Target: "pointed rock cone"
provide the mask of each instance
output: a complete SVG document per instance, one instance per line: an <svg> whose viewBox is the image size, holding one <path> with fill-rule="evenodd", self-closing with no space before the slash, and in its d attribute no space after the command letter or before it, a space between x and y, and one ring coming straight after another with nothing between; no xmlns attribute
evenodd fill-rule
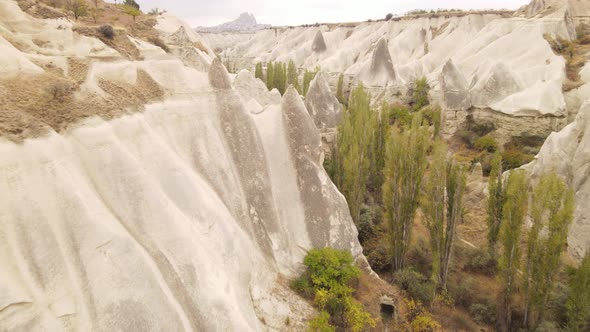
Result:
<svg viewBox="0 0 590 332"><path fill-rule="evenodd" d="M324 74L320 71L311 83L305 99L305 105L316 125L317 129L333 128L337 127L341 117L342 111L342 107L338 100L332 92Z"/></svg>
<svg viewBox="0 0 590 332"><path fill-rule="evenodd" d="M448 110L467 110L471 105L470 96L468 84L462 73L456 67L450 58L444 65L439 78L443 94L444 108Z"/></svg>
<svg viewBox="0 0 590 332"><path fill-rule="evenodd" d="M307 155L317 163L320 159L321 147L320 134L306 108L297 90L291 84L283 97L281 106L284 119L288 129L290 144L296 146L303 147Z"/></svg>
<svg viewBox="0 0 590 332"><path fill-rule="evenodd" d="M395 73L391 55L388 48L388 44L386 38L381 38L378 43L373 53L370 69L370 73L372 77L381 77L381 75L385 75L387 79L392 81L396 79L396 75Z"/></svg>
<svg viewBox="0 0 590 332"><path fill-rule="evenodd" d="M510 70L505 64L500 62L495 64L490 70L487 77L482 77L471 90L472 100L472 105L480 107L489 107L494 103L502 101L503 99L520 91L521 89L512 74Z"/></svg>
<svg viewBox="0 0 590 332"><path fill-rule="evenodd" d="M327 48L323 35L321 31L318 31L316 34L312 44L312 51L314 52L319 53L323 52L327 50Z"/></svg>
<svg viewBox="0 0 590 332"><path fill-rule="evenodd" d="M226 69L219 58L215 58L211 64L208 74L209 82L214 88L227 90L232 88L230 80L228 73Z"/></svg>

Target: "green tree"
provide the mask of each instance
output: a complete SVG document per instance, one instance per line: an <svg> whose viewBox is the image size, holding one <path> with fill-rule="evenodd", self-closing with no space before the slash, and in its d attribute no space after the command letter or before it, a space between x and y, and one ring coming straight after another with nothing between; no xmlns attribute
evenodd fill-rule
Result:
<svg viewBox="0 0 590 332"><path fill-rule="evenodd" d="M369 190L375 195L377 200L381 200L381 192L384 178L383 175L383 171L385 163L385 152L390 130L390 125L389 121L391 112L389 106L384 102L379 113L374 115L375 118L373 122L375 128L373 130L373 138L371 146L372 154L371 152L370 165Z"/></svg>
<svg viewBox="0 0 590 332"><path fill-rule="evenodd" d="M282 95L285 93L286 89L286 68L285 64L281 62L277 62L274 66L275 71L274 82L274 86L281 94Z"/></svg>
<svg viewBox="0 0 590 332"><path fill-rule="evenodd" d="M141 11L137 8L133 6L129 5L125 5L124 8L124 12L129 15L133 17L133 21L135 22L137 16L141 15Z"/></svg>
<svg viewBox="0 0 590 332"><path fill-rule="evenodd" d="M541 177L539 183L534 189L531 210L532 226L528 232L527 247L526 268L523 281L524 301L525 305L524 326L536 329L544 316L554 284L554 280L560 264L561 255L567 244L567 238L569 226L573 220L574 204L574 194L556 174L552 172Z"/></svg>
<svg viewBox="0 0 590 332"><path fill-rule="evenodd" d="M87 4L85 0L66 0L65 3L65 8L73 14L75 19L76 20L81 17L86 16L88 13L88 8Z"/></svg>
<svg viewBox="0 0 590 332"><path fill-rule="evenodd" d="M329 323L330 318L330 314L326 311L321 311L320 314L315 317L309 322L308 331L309 332L335 332L336 328Z"/></svg>
<svg viewBox="0 0 590 332"><path fill-rule="evenodd" d="M274 83L274 78L275 74L274 73L274 68L272 60L267 63L267 72L266 81L267 87L270 91L271 90L274 88L275 88Z"/></svg>
<svg viewBox="0 0 590 332"><path fill-rule="evenodd" d="M352 281L358 279L361 270L353 264L353 259L350 252L328 248L310 250L304 260L306 271L292 285L296 290L313 298L314 305L321 311L320 315L310 322L310 331L331 331L330 321L337 322L353 331L361 331L368 327L374 327L375 323L372 317L364 309L361 304L352 297L354 290L351 286ZM323 312L327 312L332 318L327 317Z"/></svg>
<svg viewBox="0 0 590 332"><path fill-rule="evenodd" d="M462 168L452 160L447 160L448 147L438 139L434 146L433 160L431 164L429 176L426 183L426 193L423 205L427 224L430 234L433 259L431 277L433 282L444 289L447 282L452 255L452 251L457 225L461 221L463 209L463 197L466 179Z"/></svg>
<svg viewBox="0 0 590 332"><path fill-rule="evenodd" d="M134 8L138 10L140 10L140 5L134 0L124 0L124 4L125 6L129 6Z"/></svg>
<svg viewBox="0 0 590 332"><path fill-rule="evenodd" d="M438 285L442 284L441 275L442 250L444 241L444 229L445 209L446 163L447 147L442 141L437 140L434 145L431 167L430 172L425 185L425 196L422 205L425 217L426 225L430 234L430 241L432 257L432 269L431 280Z"/></svg>
<svg viewBox="0 0 590 332"><path fill-rule="evenodd" d="M569 281L569 285L570 289L568 298L566 303L566 307L568 320L568 330L574 332L578 332L587 331L588 323L590 316L590 250L587 252L580 265L576 270L571 273Z"/></svg>
<svg viewBox="0 0 590 332"><path fill-rule="evenodd" d="M405 265L405 257L408 249L415 212L418 205L420 188L426 165L426 157L429 146L429 136L428 128L422 125L422 116L418 114L413 118L411 127L402 132L394 129L389 138L386 150L386 163L384 171L383 200L385 212L385 219L390 227L391 245L393 257L393 262L392 266L394 271L402 269Z"/></svg>
<svg viewBox="0 0 590 332"><path fill-rule="evenodd" d="M362 84L353 91L350 103L349 109L345 111L342 123L339 127L337 141L338 157L336 162L340 170L336 171L337 175L335 181L347 199L353 220L358 223L361 208L367 188L367 183L370 176L372 133L374 129L375 113L370 110L370 97L366 92Z"/></svg>
<svg viewBox="0 0 590 332"><path fill-rule="evenodd" d="M255 67L255 78L262 80L264 83L264 77L262 63L258 62Z"/></svg>
<svg viewBox="0 0 590 332"><path fill-rule="evenodd" d="M339 76L337 85L336 96L340 103L344 105L348 104L347 103L347 101L344 95L343 88L344 90L344 75L341 73Z"/></svg>
<svg viewBox="0 0 590 332"><path fill-rule="evenodd" d="M455 238L457 225L462 222L463 212L463 200L466 183L466 176L463 168L454 161L452 160L447 162L446 173L446 219L444 237L444 245L441 258L441 277L442 287L446 289L451 262L453 245Z"/></svg>
<svg viewBox="0 0 590 332"><path fill-rule="evenodd" d="M414 85L414 89L411 102L412 103L412 107L414 111L419 111L425 106L429 105L428 95L430 88L427 81L425 77L421 77L423 78L416 80Z"/></svg>
<svg viewBox="0 0 590 332"><path fill-rule="evenodd" d="M503 208L503 216L499 238L503 248L503 252L499 261L500 278L502 287L498 309L498 329L503 332L510 330L512 325L512 317L513 297L517 288L516 279L516 275L520 265L521 255L520 246L522 227L527 214L528 206L527 180L524 171L512 171L509 176L506 188L506 199Z"/></svg>
<svg viewBox="0 0 590 332"><path fill-rule="evenodd" d="M505 194L503 186L502 167L502 155L497 151L493 156L491 162L491 170L488 182L488 187L489 195L487 205L488 242L488 245L493 257L495 257L495 249L499 234L503 216L502 213L503 207L505 200Z"/></svg>
<svg viewBox="0 0 590 332"><path fill-rule="evenodd" d="M289 85L293 85L296 90L301 94L301 88L299 84L298 78L297 69L293 60L290 60L288 65L287 74L287 84Z"/></svg>

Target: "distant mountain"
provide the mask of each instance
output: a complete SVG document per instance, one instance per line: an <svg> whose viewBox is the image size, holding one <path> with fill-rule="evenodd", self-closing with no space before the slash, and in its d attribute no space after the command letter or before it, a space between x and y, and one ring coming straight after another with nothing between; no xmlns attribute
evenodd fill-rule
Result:
<svg viewBox="0 0 590 332"><path fill-rule="evenodd" d="M195 28L195 31L200 32L248 32L261 30L270 27L270 25L262 24L258 24L253 14L247 13L242 13L236 20L211 27L199 27Z"/></svg>

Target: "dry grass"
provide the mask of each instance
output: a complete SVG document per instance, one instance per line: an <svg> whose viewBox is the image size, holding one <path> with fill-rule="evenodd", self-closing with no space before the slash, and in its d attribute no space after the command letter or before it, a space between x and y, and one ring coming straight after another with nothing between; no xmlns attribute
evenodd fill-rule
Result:
<svg viewBox="0 0 590 332"><path fill-rule="evenodd" d="M0 135L17 143L26 138L40 136L50 128L58 132L64 131L71 125L91 116L99 116L105 119L109 119L133 112L141 111L146 103L163 98L164 92L148 74L142 71L138 71L138 79L135 85L128 84L101 82L100 86L106 92L108 96L88 95L81 95L79 90L80 78L85 76L85 64L77 63L79 59L70 60L73 65L73 76L68 78L48 73L0 81L0 106Z"/></svg>
<svg viewBox="0 0 590 332"><path fill-rule="evenodd" d="M590 35L583 33L578 33L578 39L570 41L559 38L554 39L548 34L544 35L544 37L550 45L555 54L562 56L566 61L566 80L564 83L562 90L567 92L577 88L584 84L581 80L580 75L580 71L588 60L588 54L590 54L590 43L587 43L587 39L590 39Z"/></svg>
<svg viewBox="0 0 590 332"><path fill-rule="evenodd" d="M16 77L12 79L0 79L0 135L14 142L21 142L26 138L39 136L51 129L60 132L83 119L93 116L99 116L105 119L109 119L126 114L143 110L143 105L164 97L164 91L146 72L138 70L136 84L116 83L102 80L98 82L99 86L106 94L90 94L81 92L80 87L86 79L92 59L69 57L67 61L68 65L67 77L62 69L53 65L33 60L37 64L45 70L45 74ZM141 60L140 52L127 36L130 35L147 41L151 38L158 38L158 33L154 28L156 21L153 16L141 15L135 23L132 18L124 13L121 6L99 1L100 14L95 22L92 17L83 17L78 20L74 31L84 35L100 39L104 43L119 52L123 57L133 60ZM62 0L18 0L19 6L30 15L41 18L72 17L59 6ZM112 39L99 31L99 27L106 24L113 25L115 33ZM6 39L23 52L28 52L28 46L8 38ZM87 1L90 8L94 7L94 1ZM43 47L42 42L33 40L39 47Z"/></svg>
<svg viewBox="0 0 590 332"><path fill-rule="evenodd" d="M400 290L396 287L382 280L370 275L365 271L363 271L359 280L357 290L355 294L355 298L364 305L365 309L370 313L375 320L377 326L372 330L377 331L383 331L384 327L380 312L380 297L385 294L396 301L396 309L397 321L390 321L388 326L389 330L396 331L400 330L395 328L401 323L402 323L407 315L407 311L402 300L403 297Z"/></svg>

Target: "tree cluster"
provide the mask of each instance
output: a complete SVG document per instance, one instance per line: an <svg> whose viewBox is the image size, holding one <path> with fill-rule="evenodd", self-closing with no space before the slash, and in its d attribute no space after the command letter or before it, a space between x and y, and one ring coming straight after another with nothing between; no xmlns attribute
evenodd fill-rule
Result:
<svg viewBox="0 0 590 332"><path fill-rule="evenodd" d="M291 59L287 64L280 62L270 62L266 63L266 73L264 70L264 64L259 62L255 66L255 77L263 81L269 90L276 89L282 94L284 94L289 85L293 85L296 90L300 93L302 93L299 83L296 65ZM312 78L315 77L316 70Z"/></svg>
<svg viewBox="0 0 590 332"><path fill-rule="evenodd" d="M327 247L322 249L311 249L303 261L306 269L302 275L292 283L292 287L299 293L313 301L314 305L321 313L309 322L309 331L335 331L337 326L352 331L362 331L369 327L375 327L375 322L369 313L365 311L362 304L353 298L354 289L351 285L360 275L360 269L354 265L350 252Z"/></svg>

